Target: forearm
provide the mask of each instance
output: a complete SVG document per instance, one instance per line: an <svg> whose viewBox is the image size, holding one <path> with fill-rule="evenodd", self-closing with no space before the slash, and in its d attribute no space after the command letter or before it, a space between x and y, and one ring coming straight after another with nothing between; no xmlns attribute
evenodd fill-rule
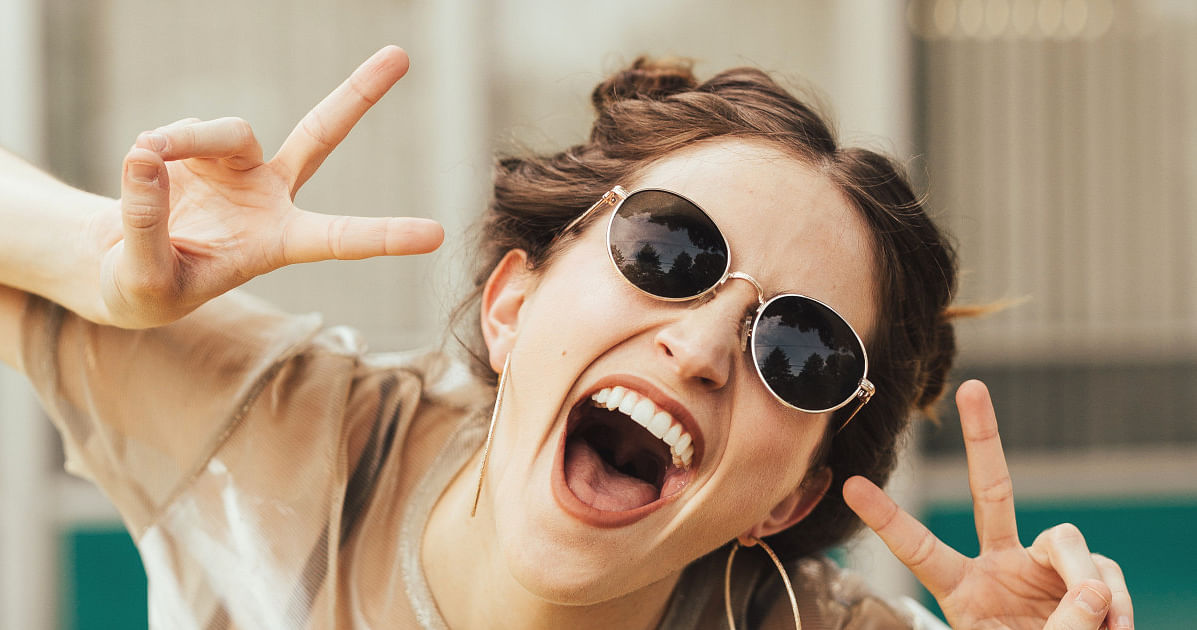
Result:
<svg viewBox="0 0 1197 630"><path fill-rule="evenodd" d="M100 318L105 310L98 289L100 255L96 231L111 230L96 219L103 216L102 210L111 210L116 201L75 189L53 178L8 152L0 148L0 284L45 297L92 319ZM0 313L5 327L10 326L11 308L5 308ZM0 341L8 342L7 334Z"/></svg>
<svg viewBox="0 0 1197 630"><path fill-rule="evenodd" d="M24 309L28 294L22 291L6 286L0 285L0 361L19 371L24 372L21 355L20 330Z"/></svg>

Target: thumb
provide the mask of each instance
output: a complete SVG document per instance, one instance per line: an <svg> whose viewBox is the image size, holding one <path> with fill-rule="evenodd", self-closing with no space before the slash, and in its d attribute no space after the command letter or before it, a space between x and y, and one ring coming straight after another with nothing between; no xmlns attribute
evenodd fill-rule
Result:
<svg viewBox="0 0 1197 630"><path fill-rule="evenodd" d="M169 188L166 164L156 152L134 146L125 158L122 180L121 213L123 239L114 249L115 256L104 265L112 264L104 275L111 274L111 281L103 284L104 300L114 317L119 312L134 313L132 320L118 318L112 322L129 328L161 324L161 312L147 320L139 309L148 304L159 310L178 292L175 276L175 259L168 229L169 209ZM130 306L135 310L125 312Z"/></svg>
<svg viewBox="0 0 1197 630"><path fill-rule="evenodd" d="M431 252L440 246L444 238L444 228L434 220L410 217L363 217L327 215L299 210L283 230L283 265L333 259L356 260L378 256L410 255Z"/></svg>
<svg viewBox="0 0 1197 630"><path fill-rule="evenodd" d="M121 187L121 207L124 259L135 267L125 271L135 271L139 283L152 279L140 276L147 274L162 273L168 275L173 267L173 256L168 229L169 207L169 184L166 166L162 158L153 151L135 146L125 157Z"/></svg>
<svg viewBox="0 0 1197 630"><path fill-rule="evenodd" d="M1086 580L1068 591L1057 608L1048 619L1044 627L1045 630L1096 630L1102 626L1107 614L1112 596L1109 587L1099 580Z"/></svg>

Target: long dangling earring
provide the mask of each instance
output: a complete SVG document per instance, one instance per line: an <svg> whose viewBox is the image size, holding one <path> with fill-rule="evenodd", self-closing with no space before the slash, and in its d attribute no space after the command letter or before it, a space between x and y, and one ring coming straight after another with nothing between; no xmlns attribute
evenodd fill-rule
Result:
<svg viewBox="0 0 1197 630"><path fill-rule="evenodd" d="M753 541L761 546L767 553L780 573L790 601L796 630L801 630L801 623L795 594L786 570L773 550L762 540L752 536ZM736 540L729 553L725 572L724 591L724 599L729 629L734 630L736 629L730 597L730 589L731 573L734 557L741 544Z"/></svg>
<svg viewBox="0 0 1197 630"><path fill-rule="evenodd" d="M488 463L490 450L498 417L499 417L510 364L510 353L507 353L498 384L496 400L485 444L480 468L476 493L470 513L472 519L475 515Z"/></svg>

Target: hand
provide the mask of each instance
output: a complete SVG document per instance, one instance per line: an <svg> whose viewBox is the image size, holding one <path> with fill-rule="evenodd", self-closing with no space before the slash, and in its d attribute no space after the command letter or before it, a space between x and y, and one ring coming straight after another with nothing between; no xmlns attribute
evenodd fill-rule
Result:
<svg viewBox="0 0 1197 630"><path fill-rule="evenodd" d="M978 381L968 381L959 387L957 398L966 449L980 554L977 558L965 557L935 537L923 524L897 506L879 487L859 476L846 481L843 493L848 504L937 599L952 628L990 628L1070 630L1124 629L1133 627L1132 603L1120 568L1114 561L1090 552L1080 531L1071 524L1058 525L1040 534L1028 549L1021 546L1017 533L1012 487L998 432L995 414L987 388Z"/></svg>
<svg viewBox="0 0 1197 630"><path fill-rule="evenodd" d="M378 51L301 120L272 159L264 163L262 149L246 121L230 118L205 121L186 119L140 135L125 159L119 212L102 213L91 219L92 242L100 242L101 278L98 313L80 313L96 321L131 328L157 326L176 320L209 300L259 275L290 264L331 259L360 259L374 256L416 254L434 250L443 240L443 229L428 219L331 216L304 211L292 204L296 193L371 106L408 70L408 58L401 49L391 46Z"/></svg>

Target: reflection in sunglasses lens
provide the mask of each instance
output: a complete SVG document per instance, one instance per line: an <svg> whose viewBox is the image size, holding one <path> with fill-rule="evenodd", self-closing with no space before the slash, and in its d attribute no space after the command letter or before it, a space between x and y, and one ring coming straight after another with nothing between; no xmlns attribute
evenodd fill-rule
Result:
<svg viewBox="0 0 1197 630"><path fill-rule="evenodd" d="M766 383L782 399L794 406L808 411L821 411L837 406L854 394L865 371L863 349L849 325L831 309L812 299L789 295L780 297L767 304L753 330L753 348L754 358Z"/></svg>
<svg viewBox="0 0 1197 630"><path fill-rule="evenodd" d="M627 280L642 290L655 296L676 299L696 296L711 288L720 280L728 265L728 254L725 241L712 220L701 210L684 198L664 191L645 190L634 193L623 202L610 224L609 239L612 259Z"/></svg>

